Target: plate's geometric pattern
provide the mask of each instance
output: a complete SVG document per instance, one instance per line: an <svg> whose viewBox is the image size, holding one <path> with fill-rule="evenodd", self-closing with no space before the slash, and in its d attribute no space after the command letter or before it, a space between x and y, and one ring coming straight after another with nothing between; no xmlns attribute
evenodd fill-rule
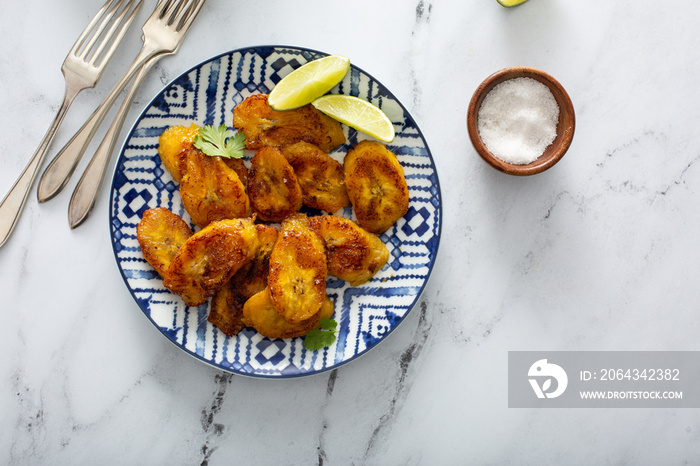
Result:
<svg viewBox="0 0 700 466"><path fill-rule="evenodd" d="M269 92L282 77L308 61L326 55L320 52L297 48L272 46L241 49L223 54L193 68L170 83L153 100L138 119L125 142L115 169L111 191L110 216L113 247L117 262L126 284L143 312L170 340L187 352L208 363L230 372L259 377L294 377L327 370L349 361L373 347L399 324L415 304L430 274L438 248L441 226L441 196L437 174L429 149L418 127L405 109L385 87L360 69L353 67L343 81L331 92L359 96L382 108L395 125L396 139L387 147L396 154L405 171L410 197L408 213L381 237L391 254L387 265L370 282L358 287L351 287L341 280L328 278L327 293L335 302L339 332L337 342L329 349L313 352L304 349L303 339L270 340L247 328L231 339L207 322L208 302L196 308L186 306L182 300L164 288L162 280L143 258L136 237L136 226L146 208L164 206L190 220L181 203L177 185L161 164L157 154L158 136L170 125L210 124L231 126L233 108L251 94ZM348 143L331 154L341 162L346 151L367 136L345 127ZM347 208L338 213L352 218L352 208Z"/></svg>

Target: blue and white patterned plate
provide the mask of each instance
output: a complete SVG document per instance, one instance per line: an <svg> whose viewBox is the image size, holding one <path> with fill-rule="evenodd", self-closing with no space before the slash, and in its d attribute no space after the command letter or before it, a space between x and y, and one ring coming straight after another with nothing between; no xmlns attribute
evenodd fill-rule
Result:
<svg viewBox="0 0 700 466"><path fill-rule="evenodd" d="M282 77L306 62L327 55L321 52L293 47L263 46L236 50L222 54L192 68L166 86L152 101L138 118L124 144L113 176L110 206L111 235L116 261L126 284L141 310L165 336L186 352L206 363L229 372L256 377L279 378L297 377L322 372L349 362L374 347L397 327L415 305L430 275L438 250L442 217L440 188L434 163L424 137L408 112L388 90L371 76L354 66L342 82L330 92L359 96L382 108L395 125L396 139L387 147L395 153L404 169L410 195L409 212L381 237L391 254L387 264L371 281L354 288L339 279L328 278L327 293L336 305L334 318L339 322L338 339L330 348L317 351L305 350L302 338L271 340L248 328L235 337L227 337L207 321L209 302L197 307L190 307L164 287L162 279L144 259L136 238L136 227L144 211L161 205L190 220L181 203L177 184L162 166L157 151L159 134L171 125L231 125L233 108L251 94L269 92ZM348 142L330 154L341 162L348 149L368 137L344 126ZM352 208L346 208L338 213L353 219Z"/></svg>

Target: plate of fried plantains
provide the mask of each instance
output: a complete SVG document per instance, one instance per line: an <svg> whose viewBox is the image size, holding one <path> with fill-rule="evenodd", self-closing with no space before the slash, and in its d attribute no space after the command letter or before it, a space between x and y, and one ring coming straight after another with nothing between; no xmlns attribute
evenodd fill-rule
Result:
<svg viewBox="0 0 700 466"><path fill-rule="evenodd" d="M424 136L406 109L387 88L354 64L330 93L359 97L381 109L394 126L394 140L381 142L320 112L311 105L280 111L270 109L266 97L280 80L306 63L329 55L323 52L290 46L260 46L229 51L198 64L166 85L141 113L122 146L112 179L109 220L114 255L124 282L143 313L164 336L188 354L212 366L232 373L259 378L292 378L324 372L348 363L377 345L401 323L416 304L430 276L438 251L442 222L441 194L436 168Z"/></svg>

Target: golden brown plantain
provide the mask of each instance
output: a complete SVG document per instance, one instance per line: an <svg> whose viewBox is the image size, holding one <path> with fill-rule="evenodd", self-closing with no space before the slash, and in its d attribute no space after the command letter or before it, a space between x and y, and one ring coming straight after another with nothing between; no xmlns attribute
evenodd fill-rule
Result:
<svg viewBox="0 0 700 466"><path fill-rule="evenodd" d="M226 335L230 337L238 334L245 326L242 320L243 314L243 306L248 298L237 292L233 285L233 277L228 283L224 285L216 291L211 300L210 309L207 320L215 326Z"/></svg>
<svg viewBox="0 0 700 466"><path fill-rule="evenodd" d="M190 237L180 248L170 265L164 278L165 287L182 297L188 306L197 306L205 302L243 266L255 258L259 243L257 232L252 219L231 219L214 222Z"/></svg>
<svg viewBox="0 0 700 466"><path fill-rule="evenodd" d="M198 149L194 148L186 151L186 172L181 180L180 189L183 205L196 225L203 227L214 221L233 218L243 218L251 215L250 203L244 187L235 171L225 164L220 157L207 156Z"/></svg>
<svg viewBox="0 0 700 466"><path fill-rule="evenodd" d="M234 170L238 176L244 187L247 182L247 178L248 170L243 159L241 158L230 157L226 158L222 158L225 164Z"/></svg>
<svg viewBox="0 0 700 466"><path fill-rule="evenodd" d="M233 114L233 125L244 133L246 140L246 149L257 150L265 146L271 146L280 147L300 141L304 141L315 144L328 153L343 144L346 140L340 123L320 112L310 105L291 110L279 112L272 109L267 102L268 94L256 94L247 98L235 107Z"/></svg>
<svg viewBox="0 0 700 466"><path fill-rule="evenodd" d="M275 308L282 318L291 323L298 323L307 319L317 313L321 306L325 297L327 269L325 245L321 237L309 227L307 216L300 214L296 214L285 219L282 223L279 237L272 251L270 259L270 269L268 279L272 300Z"/></svg>
<svg viewBox="0 0 700 466"><path fill-rule="evenodd" d="M229 337L237 334L246 326L242 323L243 305L250 297L266 288L269 268L269 257L278 235L278 230L270 226L259 224L255 226L260 244L254 259L249 263L245 265L223 286L215 293L212 299L208 320Z"/></svg>
<svg viewBox="0 0 700 466"><path fill-rule="evenodd" d="M302 205L302 191L292 168L278 148L267 146L257 151L252 159L247 181L247 191L251 205L261 220L277 222L281 221L289 215L298 211Z"/></svg>
<svg viewBox="0 0 700 466"><path fill-rule="evenodd" d="M158 152L162 163L167 170L178 183L180 181L186 169L185 162L185 152L191 148L195 137L198 133L200 127L192 123L189 128L180 125L169 127L163 132L159 138Z"/></svg>
<svg viewBox="0 0 700 466"><path fill-rule="evenodd" d="M320 319L324 317L328 318L332 317L334 310L334 302L326 296L322 305L316 313L307 319L298 323L291 323L282 318L275 310L270 293L269 288L265 289L249 298L243 306L243 321L246 325L254 328L261 334L269 338L291 338L305 336L311 329L319 327Z"/></svg>
<svg viewBox="0 0 700 466"><path fill-rule="evenodd" d="M160 275L164 276L172 260L180 248L193 233L185 221L178 215L165 208L158 207L145 211L137 227L137 238L144 256L148 263L155 268Z"/></svg>
<svg viewBox="0 0 700 466"><path fill-rule="evenodd" d="M255 224L259 242L259 246L252 262L239 271L232 280L235 284L237 289L247 298L267 287L270 255L279 235L279 230L272 226L261 224Z"/></svg>
<svg viewBox="0 0 700 466"><path fill-rule="evenodd" d="M309 221L311 228L319 233L326 243L328 271L329 274L349 282L353 287L366 282L387 263L389 256L389 251L378 236L368 232L352 221L342 217L330 215L310 217Z"/></svg>
<svg viewBox="0 0 700 466"><path fill-rule="evenodd" d="M351 204L345 187L343 166L329 155L316 146L307 142L301 141L282 148L282 153L293 168L302 190L303 196L303 204L310 207L332 213Z"/></svg>
<svg viewBox="0 0 700 466"><path fill-rule="evenodd" d="M378 234L383 233L408 211L409 196L408 189L403 170L395 155L382 144L376 141L366 140L361 142L347 153L344 160L344 171L346 187L359 224L368 231Z"/></svg>

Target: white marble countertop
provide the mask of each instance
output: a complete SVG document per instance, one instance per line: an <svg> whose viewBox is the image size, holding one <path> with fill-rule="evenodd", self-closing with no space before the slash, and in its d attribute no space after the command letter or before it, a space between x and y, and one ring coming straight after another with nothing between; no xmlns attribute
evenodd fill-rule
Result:
<svg viewBox="0 0 700 466"><path fill-rule="evenodd" d="M395 0L226 2L209 0L177 55L164 58L145 81L122 133L122 140L137 115L164 84L202 60L237 47L274 44L297 45L344 55L385 84L407 107L423 131L435 160L442 189L444 219L441 246L431 280L416 308L389 338L362 358L333 371L301 379L273 381L231 375L209 367L183 353L158 332L134 303L116 267L109 236L107 182L92 217L76 231L67 226L67 206L72 186L51 202L39 205L33 191L12 238L0 250L0 463L7 464L412 464L686 464L700 459L700 420L695 409L512 409L507 400L507 351L522 350L699 350L700 180L699 2L533 0L513 10L503 9L494 0L466 1ZM40 141L63 98L62 61L79 33L102 4L101 0L48 2L3 2L0 111L0 192L9 189ZM466 109L474 89L491 73L509 65L528 65L547 71L565 86L576 108L577 124L573 145L561 162L545 173L521 179L496 172L475 155L466 130ZM119 78L140 47L140 35L133 29L96 88L80 95L58 134L51 156L65 143ZM141 25L156 2L149 0L136 20Z"/></svg>

